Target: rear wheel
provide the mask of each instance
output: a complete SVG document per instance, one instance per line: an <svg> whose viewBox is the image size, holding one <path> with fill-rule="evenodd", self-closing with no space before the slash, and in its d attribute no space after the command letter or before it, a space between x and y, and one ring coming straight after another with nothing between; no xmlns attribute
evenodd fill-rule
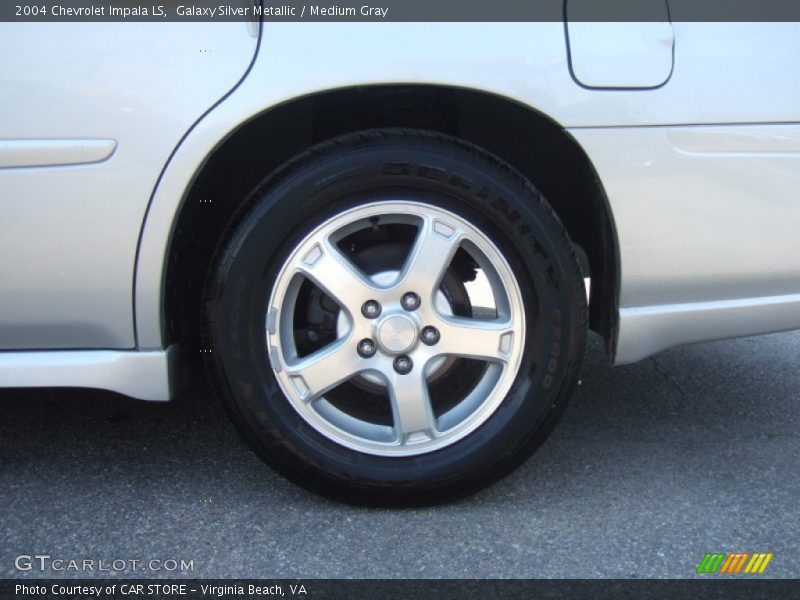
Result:
<svg viewBox="0 0 800 600"><path fill-rule="evenodd" d="M536 190L513 170L477 148L444 136L412 131L386 130L347 135L312 149L266 179L231 226L207 293L207 334L214 349L214 368L234 421L261 457L287 477L312 489L350 502L387 504L436 502L469 493L499 478L525 459L551 430L574 384L583 351L586 309L579 267L561 224Z"/></svg>

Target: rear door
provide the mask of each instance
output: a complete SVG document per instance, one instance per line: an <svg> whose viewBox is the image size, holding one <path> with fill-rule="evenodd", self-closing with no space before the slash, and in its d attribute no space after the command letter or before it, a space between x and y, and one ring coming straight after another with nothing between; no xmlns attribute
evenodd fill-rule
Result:
<svg viewBox="0 0 800 600"><path fill-rule="evenodd" d="M245 22L150 23L0 23L0 197L0 349L59 348L129 348L135 346L132 305L134 265L139 233L154 186L173 149L198 118L240 81L254 57L258 29Z"/></svg>

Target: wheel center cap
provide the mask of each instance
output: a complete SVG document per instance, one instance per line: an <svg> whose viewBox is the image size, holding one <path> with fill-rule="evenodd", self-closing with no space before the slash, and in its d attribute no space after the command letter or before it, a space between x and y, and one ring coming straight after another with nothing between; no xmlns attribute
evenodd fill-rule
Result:
<svg viewBox="0 0 800 600"><path fill-rule="evenodd" d="M417 332L414 322L408 317L403 315L394 315L388 317L379 325L378 332L378 339L382 347L386 350L392 353L401 353L409 349L415 343Z"/></svg>

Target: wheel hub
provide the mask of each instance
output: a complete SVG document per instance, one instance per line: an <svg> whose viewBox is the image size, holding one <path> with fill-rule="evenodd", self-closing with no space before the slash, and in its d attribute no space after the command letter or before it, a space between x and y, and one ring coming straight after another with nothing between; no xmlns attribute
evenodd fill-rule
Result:
<svg viewBox="0 0 800 600"><path fill-rule="evenodd" d="M385 351L391 354L399 354L408 351L414 344L417 339L417 327L413 320L407 316L400 314L394 314L383 320L378 327L378 331L377 338L380 345Z"/></svg>

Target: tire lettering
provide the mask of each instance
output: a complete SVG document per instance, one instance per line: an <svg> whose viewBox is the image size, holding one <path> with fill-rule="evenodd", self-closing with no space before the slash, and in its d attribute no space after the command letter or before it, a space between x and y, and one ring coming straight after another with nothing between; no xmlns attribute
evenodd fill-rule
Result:
<svg viewBox="0 0 800 600"><path fill-rule="evenodd" d="M436 181L442 181L445 179L446 173L445 171L441 169L436 167L426 166L423 165L418 168L417 175L424 178Z"/></svg>
<svg viewBox="0 0 800 600"><path fill-rule="evenodd" d="M543 380L542 387L549 390L555 380L555 374L558 368L560 354L562 348L561 344L562 338L562 317L560 309L553 309L551 314L553 326L552 332L553 340L550 346L549 355L549 359L547 365L547 372Z"/></svg>
<svg viewBox="0 0 800 600"><path fill-rule="evenodd" d="M411 171L411 165L407 163L392 162L390 163L384 163L382 167L381 174L384 175L410 175Z"/></svg>
<svg viewBox="0 0 800 600"><path fill-rule="evenodd" d="M246 283L244 278L240 276L236 284L230 317L230 329L229 340L231 344L231 355L233 359L238 360L241 358L241 352L239 347L240 337L241 306L243 301L243 293Z"/></svg>

